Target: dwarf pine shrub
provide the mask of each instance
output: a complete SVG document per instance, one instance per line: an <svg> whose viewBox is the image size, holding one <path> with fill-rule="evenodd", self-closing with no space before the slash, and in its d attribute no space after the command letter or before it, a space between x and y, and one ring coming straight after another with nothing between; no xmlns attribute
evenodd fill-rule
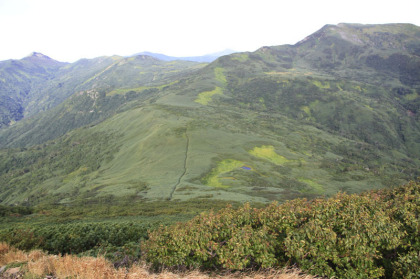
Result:
<svg viewBox="0 0 420 279"><path fill-rule="evenodd" d="M328 199L317 199L310 201L302 199L293 200L282 204L273 203L262 209L255 209L246 204L238 209L227 207L217 212L203 213L186 223L181 223L168 227L162 227L149 233L149 238L144 244L146 259L157 267L188 267L221 268L236 270L251 268L263 268L290 265L296 265L310 274L340 278L411 278L416 278L420 242L419 232L420 194L420 183L411 182L397 188L367 192L359 195L340 193ZM408 264L417 260L416 264Z"/></svg>

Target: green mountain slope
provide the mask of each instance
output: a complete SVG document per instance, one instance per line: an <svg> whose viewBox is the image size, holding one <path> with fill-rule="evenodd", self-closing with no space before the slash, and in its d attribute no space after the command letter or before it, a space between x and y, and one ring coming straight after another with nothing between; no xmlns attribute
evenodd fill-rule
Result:
<svg viewBox="0 0 420 279"><path fill-rule="evenodd" d="M143 101L152 98L156 98L155 93L171 82L177 82L177 79L206 65L192 62L182 61L164 62L148 56L141 55L128 58L116 57L103 57L89 60L85 59L58 69L57 77L46 82L43 87L31 88L27 103L23 104L28 118L14 125L8 129L4 129L0 135L0 147L11 146L25 146L42 143L47 140L56 138L75 128L102 121L124 107L131 100ZM36 113L47 110L43 113Z"/></svg>
<svg viewBox="0 0 420 279"><path fill-rule="evenodd" d="M34 53L29 56L21 60L9 60L0 62L0 128L7 126L23 118L25 109L24 103L30 93L32 87L36 87L45 83L50 79L54 78L58 69L66 64L65 63L61 63L39 53Z"/></svg>
<svg viewBox="0 0 420 279"><path fill-rule="evenodd" d="M60 76L51 80L50 85L61 81L73 94L55 107L0 131L0 141L3 148L0 152L0 201L5 204L71 203L76 200L110 200L125 197L138 201L208 199L262 202L332 194L341 191L353 192L403 183L420 175L419 68L420 28L412 25L341 25L327 26L293 46L264 47L253 53L237 53L222 57L208 65L184 62L164 62L145 56L129 58L101 58L115 61L95 73L86 74L77 84L75 79L66 83L62 67ZM64 66L74 78L78 72L77 63Z"/></svg>

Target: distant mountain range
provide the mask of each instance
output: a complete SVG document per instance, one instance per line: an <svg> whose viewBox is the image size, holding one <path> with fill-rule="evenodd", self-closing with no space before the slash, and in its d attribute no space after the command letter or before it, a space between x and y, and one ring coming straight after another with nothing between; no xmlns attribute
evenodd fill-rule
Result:
<svg viewBox="0 0 420 279"><path fill-rule="evenodd" d="M131 202L207 200L266 202L273 200L283 201L298 197L314 197L344 191L351 193L405 183L420 175L420 27L408 24L366 25L354 24L327 25L294 45L262 47L256 51L222 55L211 63L202 63L200 59L170 57L149 53L142 53L129 57L114 56L80 60L73 63L61 63L37 52L21 60L0 61L0 203L32 205L43 204L74 204L78 202L92 202L125 199Z"/></svg>
<svg viewBox="0 0 420 279"><path fill-rule="evenodd" d="M201 56L177 57L169 56L168 56L164 54L155 53L151 52L141 52L134 55L146 55L154 57L163 61L167 61L182 60L198 62L208 62L208 63L212 62L218 58L222 56L231 54L236 52L236 51L228 49L223 51L205 55Z"/></svg>

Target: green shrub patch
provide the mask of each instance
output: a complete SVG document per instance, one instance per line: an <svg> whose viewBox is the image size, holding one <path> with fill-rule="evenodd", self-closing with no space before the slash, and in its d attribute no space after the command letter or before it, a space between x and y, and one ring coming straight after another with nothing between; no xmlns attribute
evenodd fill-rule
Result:
<svg viewBox="0 0 420 279"><path fill-rule="evenodd" d="M359 195L340 193L331 198L308 201L304 199L296 199L283 204L273 203L264 208L256 209L247 204L237 209L228 206L220 211L203 213L187 223L180 223L167 227L162 226L156 230L149 233L149 238L144 245L147 260L157 267L221 268L239 270L250 268L265 268L289 265L296 265L305 271L315 275L340 278L415 278L419 266L418 259L420 244L419 230L420 194L420 183L410 182L409 184L392 189L386 189L367 192Z"/></svg>

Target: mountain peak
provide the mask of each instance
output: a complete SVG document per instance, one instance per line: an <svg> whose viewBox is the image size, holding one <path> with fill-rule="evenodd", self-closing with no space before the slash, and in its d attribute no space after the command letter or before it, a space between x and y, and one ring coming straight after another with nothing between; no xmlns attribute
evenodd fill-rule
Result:
<svg viewBox="0 0 420 279"><path fill-rule="evenodd" d="M51 58L41 53L37 52L32 52L31 54L26 57L27 58L38 58L47 59L51 59Z"/></svg>
<svg viewBox="0 0 420 279"><path fill-rule="evenodd" d="M297 43L297 46L305 44L314 46L326 40L329 42L332 38L338 38L355 45L372 47L377 48L381 48L405 50L411 42L416 42L420 35L419 27L412 24L397 23L383 24L366 24L344 23L340 23L336 25L328 24L317 31Z"/></svg>
<svg viewBox="0 0 420 279"><path fill-rule="evenodd" d="M60 62L55 60L51 58L50 57L38 52L32 52L31 54L23 58L22 61L30 62L31 63L35 65L41 65L45 67L51 67L55 68L60 66L66 64L65 62Z"/></svg>

